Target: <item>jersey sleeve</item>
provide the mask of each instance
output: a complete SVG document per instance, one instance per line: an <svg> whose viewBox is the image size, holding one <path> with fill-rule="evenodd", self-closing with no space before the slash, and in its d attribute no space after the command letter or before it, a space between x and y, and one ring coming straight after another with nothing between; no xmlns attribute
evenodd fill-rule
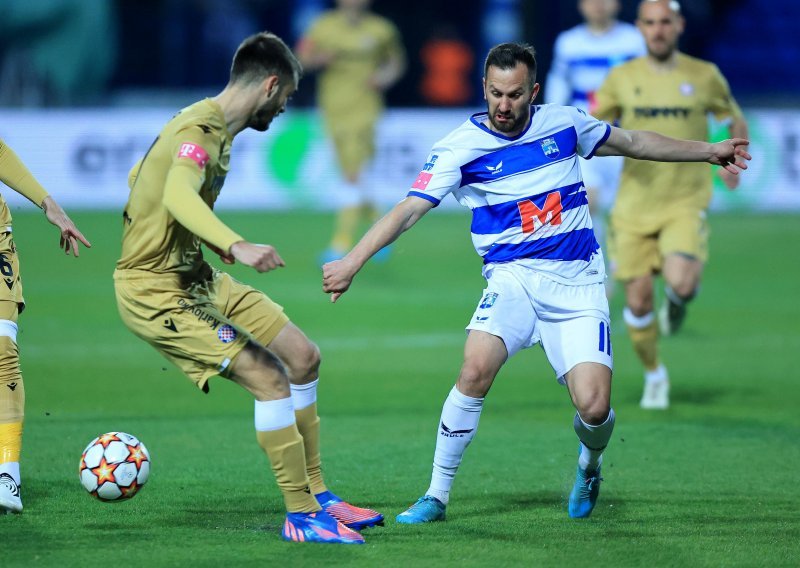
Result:
<svg viewBox="0 0 800 568"><path fill-rule="evenodd" d="M174 136L170 150L172 158L171 168L184 167L194 170L201 170L203 182L207 167L216 163L219 159L219 154L221 143L219 136L206 127L198 125L191 125L177 132Z"/></svg>
<svg viewBox="0 0 800 568"><path fill-rule="evenodd" d="M619 78L620 76L616 69L612 69L606 77L603 83L600 87L593 95L590 101L589 110L592 116L600 120L611 123L620 118L621 109L618 92Z"/></svg>
<svg viewBox="0 0 800 568"><path fill-rule="evenodd" d="M44 200L48 195L48 193L35 178L12 149L0 139L0 180L11 188L27 198L40 208Z"/></svg>
<svg viewBox="0 0 800 568"><path fill-rule="evenodd" d="M609 137L611 130L611 126L587 114L583 110L572 107L563 107L570 115L576 130L577 136L577 153L584 158L589 159L593 157L599 147L603 145Z"/></svg>
<svg viewBox="0 0 800 568"><path fill-rule="evenodd" d="M721 73L716 65L711 64L711 76L709 90L710 97L708 111L712 113L717 120L722 120L742 116L742 112L738 104L732 96L728 82Z"/></svg>
<svg viewBox="0 0 800 568"><path fill-rule="evenodd" d="M387 21L386 24L386 34L383 53L384 59L405 59L405 51L399 31L395 25Z"/></svg>
<svg viewBox="0 0 800 568"><path fill-rule="evenodd" d="M564 49L563 46L564 40L563 36L559 36L556 41L554 48L554 55L551 67L546 79L545 90L545 102L562 105L566 105L570 103L571 88L569 82L569 67L563 53Z"/></svg>
<svg viewBox="0 0 800 568"><path fill-rule="evenodd" d="M436 206L451 192L458 188L461 182L461 172L460 165L457 161L454 152L450 149L435 146L411 187L407 195L417 197L428 200Z"/></svg>

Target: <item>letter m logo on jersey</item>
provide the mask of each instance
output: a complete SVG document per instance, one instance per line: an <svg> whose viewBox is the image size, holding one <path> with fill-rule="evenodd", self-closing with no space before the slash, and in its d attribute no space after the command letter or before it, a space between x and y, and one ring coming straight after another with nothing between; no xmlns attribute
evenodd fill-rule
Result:
<svg viewBox="0 0 800 568"><path fill-rule="evenodd" d="M547 194L542 208L538 207L532 200L524 200L517 203L518 209L520 214L523 233L532 233L537 229L537 225L536 221L538 220L538 228L548 223L552 225L560 225L562 221L561 215L562 209L561 194L557 191Z"/></svg>

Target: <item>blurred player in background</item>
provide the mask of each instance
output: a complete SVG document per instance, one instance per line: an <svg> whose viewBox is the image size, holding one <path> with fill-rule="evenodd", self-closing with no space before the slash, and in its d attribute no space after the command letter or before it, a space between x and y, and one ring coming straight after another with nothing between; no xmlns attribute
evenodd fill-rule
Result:
<svg viewBox="0 0 800 568"><path fill-rule="evenodd" d="M620 6L619 0L579 0L578 8L585 22L559 34L555 43L553 63L545 84L545 102L563 105L571 105L588 112L591 100L612 67L645 54L645 45L642 35L634 25L618 21ZM580 164L589 202L595 234L599 243L605 245L605 229L607 213L613 202L622 166L622 157L606 157L602 159L581 160Z"/></svg>
<svg viewBox="0 0 800 568"><path fill-rule="evenodd" d="M20 459L24 414L25 390L20 368L17 344L17 320L26 305L23 296L18 257L12 234L12 218L6 202L0 196L0 272L4 285L0 287L0 513L21 513L23 509L20 494ZM43 210L47 220L60 229L60 245L67 254L79 255L78 241L89 248L90 244L63 210L33 176L10 147L0 140L0 181L25 197Z"/></svg>
<svg viewBox="0 0 800 568"><path fill-rule="evenodd" d="M318 348L285 315L282 308L263 293L206 264L200 246L203 242L229 264L238 261L263 273L285 265L274 247L249 242L222 223L211 210L229 170L231 145L235 136L249 127L264 132L276 116L283 112L301 77L301 65L280 37L265 32L246 38L234 56L229 83L221 93L183 109L165 126L145 156L134 167L129 178L130 194L124 213L122 252L114 276L118 308L125 325L179 367L198 387L207 392L209 378L218 374L240 385L255 397L255 425L258 442L268 456L288 510L282 533L285 540L345 543L364 543L363 537L354 530L380 523L384 520L378 512L351 506L329 491L322 478L316 397L320 359Z"/></svg>
<svg viewBox="0 0 800 568"><path fill-rule="evenodd" d="M657 342L659 330L654 308L654 275L660 272L665 280L665 302L659 314L662 334L668 335L676 332L682 324L688 303L697 294L704 264L708 259L706 213L712 194L712 178L707 168L700 164L670 164L628 160L624 164L619 192L611 214L609 248L616 279L624 282L626 298L624 317L635 350L645 368L645 384L640 406L651 409L663 409L669 406L669 380L667 371L658 355ZM727 82L714 64L690 57L677 51L677 43L685 25L678 2L666 0L646 0L640 3L637 24L647 43L647 55L614 68L596 94L592 113L604 121L618 121L622 128L649 129L669 136L696 139L708 139L708 113L729 121L730 137L747 139L748 129L740 108L731 95ZM721 168L718 172L729 188L735 188L740 178Z"/></svg>
<svg viewBox="0 0 800 568"><path fill-rule="evenodd" d="M384 108L384 92L398 81L405 69L405 55L398 31L390 21L369 11L370 0L337 0L338 8L322 14L313 24L298 46L298 57L306 70L321 70L318 85L318 103L334 147L337 160L344 179L344 186L334 194L339 208L331 241L320 259L324 262L340 258L352 247L361 222L373 223L380 215L374 192L363 175L375 151L375 128Z"/></svg>
<svg viewBox="0 0 800 568"><path fill-rule="evenodd" d="M678 140L649 132L624 130L612 127L571 106L532 105L539 91L533 47L519 44L502 44L491 49L485 62L484 93L489 111L476 114L436 144L407 197L374 225L346 257L323 266L323 289L337 301L369 258L412 226L450 193L472 210L472 241L484 262L483 274L488 283L469 325L461 371L444 404L438 427L431 485L425 495L396 519L410 524L444 520L451 487L463 455L476 432L484 400L500 368L517 351L541 343L559 383L566 385L576 411L572 424L581 444L575 483L569 498L568 513L572 518L589 517L599 496L601 456L611 436L616 416L610 406L612 355L608 305L604 288L605 273L603 255L593 233L578 157L624 155L649 160L692 161L722 164L734 171L746 164L736 156L750 157L737 148L746 140L730 140L716 144Z"/></svg>

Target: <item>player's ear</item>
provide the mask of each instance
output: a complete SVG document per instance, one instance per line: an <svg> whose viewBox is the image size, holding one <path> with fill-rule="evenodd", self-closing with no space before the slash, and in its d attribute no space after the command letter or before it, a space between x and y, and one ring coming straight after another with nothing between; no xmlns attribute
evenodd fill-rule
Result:
<svg viewBox="0 0 800 568"><path fill-rule="evenodd" d="M538 83L534 83L533 88L531 94L530 103L533 103L538 95L538 94L540 90L540 84Z"/></svg>
<svg viewBox="0 0 800 568"><path fill-rule="evenodd" d="M280 81L278 75L269 75L265 80L263 84L263 88L267 95L270 99L274 97L278 92L280 87Z"/></svg>
<svg viewBox="0 0 800 568"><path fill-rule="evenodd" d="M486 79L486 77L483 77L482 80L483 92L483 96L484 100L488 100L486 93L487 84Z"/></svg>

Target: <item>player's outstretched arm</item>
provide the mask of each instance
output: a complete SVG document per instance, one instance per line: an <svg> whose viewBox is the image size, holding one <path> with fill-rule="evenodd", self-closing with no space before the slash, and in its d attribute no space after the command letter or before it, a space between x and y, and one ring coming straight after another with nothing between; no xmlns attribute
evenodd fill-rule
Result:
<svg viewBox="0 0 800 568"><path fill-rule="evenodd" d="M606 156L619 155L642 160L669 162L705 162L723 167L732 174L737 174L741 170L747 169L746 161L752 159L747 150L748 140L741 138L734 138L715 143L677 139L648 131L625 130L611 126L611 132L605 143L596 152L596 156Z"/></svg>
<svg viewBox="0 0 800 568"><path fill-rule="evenodd" d="M323 292L331 294L331 302L336 302L341 295L348 290L354 277L367 261L377 252L395 240L404 232L410 228L434 206L432 202L413 196L409 196L402 200L388 213L373 225L352 250L342 259L323 265Z"/></svg>
<svg viewBox="0 0 800 568"><path fill-rule="evenodd" d="M76 226L66 213L52 197L48 195L42 202L42 208L49 222L56 226L60 231L60 246L68 256L71 252L75 257L79 257L79 252L78 241L88 248L91 248L91 244Z"/></svg>

